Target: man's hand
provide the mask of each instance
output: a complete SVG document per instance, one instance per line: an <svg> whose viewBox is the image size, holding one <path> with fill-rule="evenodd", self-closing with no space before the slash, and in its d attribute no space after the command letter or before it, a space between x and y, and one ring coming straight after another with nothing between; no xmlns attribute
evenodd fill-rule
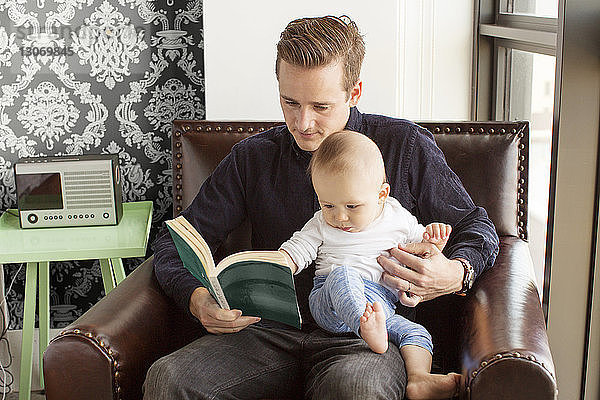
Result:
<svg viewBox="0 0 600 400"><path fill-rule="evenodd" d="M461 289L464 270L460 261L447 259L436 246L430 243L410 243L390 250L391 258L379 256L378 261L384 270L382 278L387 285L398 290L400 303L410 306L417 305L403 292L407 292L419 296L424 300L430 300L442 295L452 293Z"/></svg>
<svg viewBox="0 0 600 400"><path fill-rule="evenodd" d="M195 289L190 298L190 312L199 320L209 333L218 334L237 332L256 322L260 321L260 317L242 316L241 310L228 310L222 309L205 287L200 287Z"/></svg>

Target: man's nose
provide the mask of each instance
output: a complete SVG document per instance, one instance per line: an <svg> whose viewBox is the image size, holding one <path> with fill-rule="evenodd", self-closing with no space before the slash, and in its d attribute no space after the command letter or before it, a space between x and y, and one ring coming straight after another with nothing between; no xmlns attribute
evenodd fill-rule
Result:
<svg viewBox="0 0 600 400"><path fill-rule="evenodd" d="M307 108L301 108L298 115L297 124L297 129L302 132L310 131L313 127L314 119L313 114L311 110Z"/></svg>

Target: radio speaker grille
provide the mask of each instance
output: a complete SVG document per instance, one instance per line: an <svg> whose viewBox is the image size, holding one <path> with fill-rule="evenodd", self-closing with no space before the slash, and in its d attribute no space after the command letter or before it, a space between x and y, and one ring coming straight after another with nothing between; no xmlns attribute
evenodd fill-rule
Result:
<svg viewBox="0 0 600 400"><path fill-rule="evenodd" d="M77 171L75 172L64 172L65 197L67 208L74 209L105 208L112 207L113 203L112 186L112 178L109 171Z"/></svg>

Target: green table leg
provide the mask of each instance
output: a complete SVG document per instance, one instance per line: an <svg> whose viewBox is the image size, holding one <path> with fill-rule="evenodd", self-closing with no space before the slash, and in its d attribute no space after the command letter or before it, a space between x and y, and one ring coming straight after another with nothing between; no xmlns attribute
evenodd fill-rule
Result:
<svg viewBox="0 0 600 400"><path fill-rule="evenodd" d="M126 278L122 260L121 258L114 258L110 259L116 282L116 285L118 285Z"/></svg>
<svg viewBox="0 0 600 400"><path fill-rule="evenodd" d="M106 296L115 286L115 284L109 259L99 259L100 263L103 280L105 291Z"/></svg>
<svg viewBox="0 0 600 400"><path fill-rule="evenodd" d="M31 383L32 375L32 361L33 341L36 301L36 289L37 283L38 263L27 263L26 274L23 327L22 336L22 343L20 373L19 400L30 400Z"/></svg>
<svg viewBox="0 0 600 400"><path fill-rule="evenodd" d="M43 354L49 342L49 330L50 308L49 304L50 290L49 262L39 262L39 305L38 309L39 319L39 375L41 388L44 389L43 368Z"/></svg>

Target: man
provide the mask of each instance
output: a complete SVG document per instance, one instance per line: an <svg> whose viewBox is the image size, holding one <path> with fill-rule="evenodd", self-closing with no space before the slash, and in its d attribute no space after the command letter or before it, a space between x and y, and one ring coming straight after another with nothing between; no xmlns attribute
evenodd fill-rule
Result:
<svg viewBox="0 0 600 400"><path fill-rule="evenodd" d="M379 146L386 163L386 174L392 188L391 194L424 224L438 220L453 226L453 233L443 255L433 244L418 243L391 250L394 260L382 257L378 260L387 273L384 277L387 284L398 289L401 302L410 303L409 291L428 300L444 294L463 291L471 286L473 273L478 274L492 265L498 250L498 237L484 210L475 206L455 175L446 164L430 133L410 122L376 115L363 115L355 108L362 94L360 71L364 54L364 44L355 23L348 18L328 17L293 20L285 29L277 46L276 72L279 83L280 101L286 125L251 137L237 144L203 185L194 201L183 214L202 234L214 252L229 232L247 218L252 226L252 244L255 249L275 249L308 221L320 206L306 171L312 153L328 135L345 128L366 134ZM251 398L290 397L322 399L402 399L405 393L406 379L403 362L397 347L392 344L384 354L375 354L355 335L334 335L319 329L308 312L307 297L312 285L310 271L296 276L296 283L304 325L301 331L270 321L244 315L238 310L221 310L208 292L182 265L168 232L164 228L153 245L155 273L163 289L204 326L209 333L180 350L159 360L150 368L144 387L146 399Z"/></svg>

